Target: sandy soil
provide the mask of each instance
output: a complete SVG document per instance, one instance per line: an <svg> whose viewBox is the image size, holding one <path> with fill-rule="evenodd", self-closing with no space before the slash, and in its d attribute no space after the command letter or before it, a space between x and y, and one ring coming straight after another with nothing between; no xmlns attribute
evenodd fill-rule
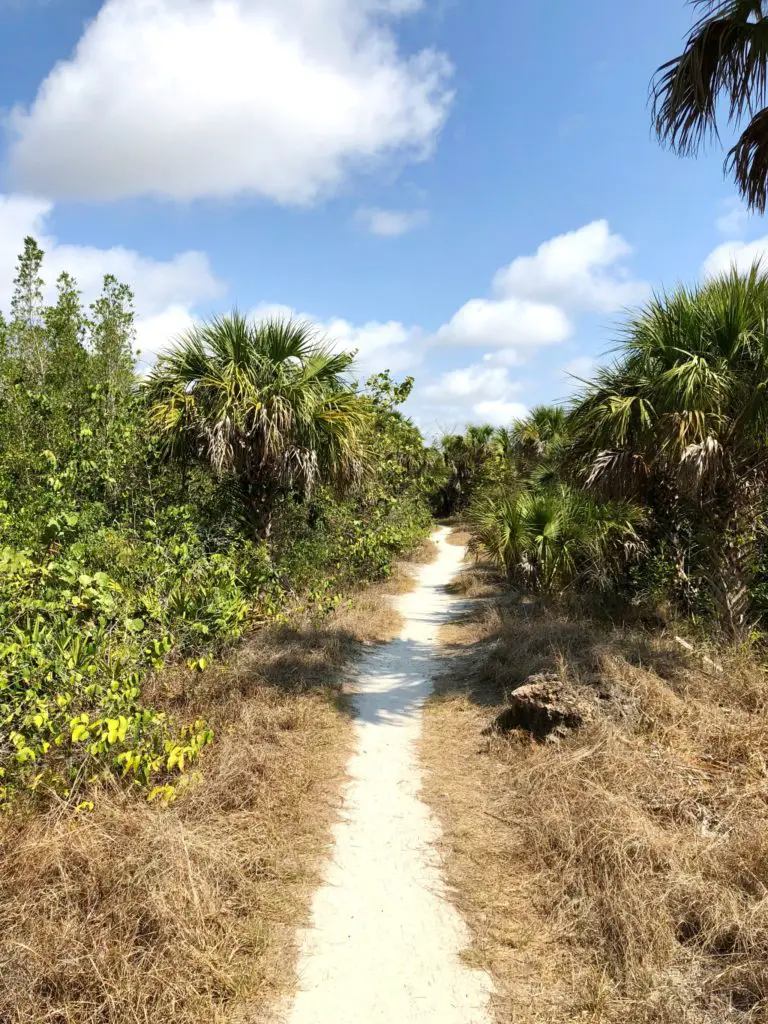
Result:
<svg viewBox="0 0 768 1024"><path fill-rule="evenodd" d="M491 981L484 972L468 967L460 957L470 940L467 928L448 898L436 848L440 835L436 818L420 798L421 774L415 748L422 727L422 704L431 691L438 630L460 603L445 590L460 568L465 549L446 542L450 531L443 527L433 535L438 551L436 561L419 568L416 590L395 600L405 624L399 637L365 657L353 682L356 744L348 769L342 816L334 831L334 847L324 873L324 880L313 901L311 926L301 935L298 992L280 1018L290 1024L490 1024Z"/></svg>

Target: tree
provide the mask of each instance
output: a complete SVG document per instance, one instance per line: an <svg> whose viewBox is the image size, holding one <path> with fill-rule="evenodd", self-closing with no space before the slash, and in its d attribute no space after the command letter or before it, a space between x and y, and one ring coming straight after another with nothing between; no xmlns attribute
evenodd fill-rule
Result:
<svg viewBox="0 0 768 1024"><path fill-rule="evenodd" d="M756 264L748 274L730 273L699 286L656 297L627 325L625 338L617 363L601 371L576 404L569 421L573 436L570 458L580 464L587 485L636 496L655 507L660 519L673 529L684 513L692 518L708 562L706 569L712 595L723 626L735 633L746 624L751 569L762 518L768 471L768 275Z"/></svg>
<svg viewBox="0 0 768 1024"><path fill-rule="evenodd" d="M542 405L533 408L528 416L514 424L511 433L512 453L520 471L525 474L539 473L539 475L551 473L552 467L557 460L567 437L567 416L563 407Z"/></svg>
<svg viewBox="0 0 768 1024"><path fill-rule="evenodd" d="M112 274L104 276L102 294L90 307L90 343L94 381L104 397L108 419L113 418L117 407L134 386L134 342L135 336L133 294L128 286L119 282Z"/></svg>
<svg viewBox="0 0 768 1024"><path fill-rule="evenodd" d="M726 122L737 126L748 116L749 122L728 154L725 166L726 173L733 173L737 186L751 208L764 212L768 198L768 110L766 106L766 89L768 85L768 5L765 0L691 0L692 6L703 12L692 28L682 53L659 67L652 83L653 119L658 138L682 155L696 154L709 137L719 138L718 117L720 99L725 100Z"/></svg>
<svg viewBox="0 0 768 1024"><path fill-rule="evenodd" d="M159 361L146 383L154 425L166 439L169 452L204 459L218 476L234 477L256 532L265 539L270 535L273 511L280 498L292 490L308 496L317 484L328 483L343 491L360 480L366 467L366 451L361 437L369 414L348 377L353 355L335 352L320 342L309 325L294 320L268 319L254 323L236 312L190 329Z"/></svg>
<svg viewBox="0 0 768 1024"><path fill-rule="evenodd" d="M425 446L421 431L397 408L407 401L413 389L414 378L409 376L399 383L393 380L389 371L384 371L371 376L366 382L363 398L370 411L366 427L366 446L373 457L376 467L376 480L372 482L375 490L381 490L382 484L389 495L409 490L414 484L421 487L421 477L429 470L430 452Z"/></svg>
<svg viewBox="0 0 768 1024"><path fill-rule="evenodd" d="M41 270L44 254L33 237L27 236L24 240L24 248L18 259L17 274L14 280L14 290L11 301L11 320L8 330L9 342L9 352L17 362L20 377L32 384L42 384L47 366L47 352L44 326L43 285Z"/></svg>
<svg viewBox="0 0 768 1024"><path fill-rule="evenodd" d="M464 434L444 435L440 441L440 449L444 460L446 476L437 496L438 515L452 515L467 508L475 492L487 477L487 473L494 456L494 429L487 425L472 425L467 427Z"/></svg>
<svg viewBox="0 0 768 1024"><path fill-rule="evenodd" d="M45 308L43 315L48 355L48 364L45 379L45 386L51 402L53 423L52 430L57 437L65 435L76 436L76 430L89 407L89 395L91 388L91 362L84 344L85 318L76 281L64 271L57 280L57 299L55 304Z"/></svg>

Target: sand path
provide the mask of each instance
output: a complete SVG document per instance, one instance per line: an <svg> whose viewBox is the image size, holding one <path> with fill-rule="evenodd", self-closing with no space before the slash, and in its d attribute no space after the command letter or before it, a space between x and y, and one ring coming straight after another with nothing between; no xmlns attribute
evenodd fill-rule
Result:
<svg viewBox="0 0 768 1024"><path fill-rule="evenodd" d="M466 926L446 895L436 849L439 827L431 811L420 799L421 771L414 746L420 735L423 702L430 692L437 632L458 604L444 589L460 568L465 549L446 543L449 530L442 527L433 537L439 550L436 561L419 569L416 590L396 600L406 623L399 637L365 657L354 680L356 747L349 764L341 819L334 829L334 847L312 906L312 926L302 933L298 971L300 988L282 1018L290 1024L489 1024L491 983L483 972L467 967L459 957L469 940Z"/></svg>

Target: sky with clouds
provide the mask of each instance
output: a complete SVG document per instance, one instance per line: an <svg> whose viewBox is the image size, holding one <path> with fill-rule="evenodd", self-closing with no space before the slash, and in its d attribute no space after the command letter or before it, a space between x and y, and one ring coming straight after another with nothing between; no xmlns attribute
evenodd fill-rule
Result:
<svg viewBox="0 0 768 1024"><path fill-rule="evenodd" d="M722 173L722 151L683 161L660 149L649 131L648 82L655 67L678 52L692 15L684 0L647 0L643 3L496 0L0 0L0 310L8 306L16 257L26 234L33 234L46 251L46 279L67 268L91 300L105 272L114 273L135 291L139 344L145 364L194 319L236 307L260 315L289 312L311 319L337 345L358 350L360 375L387 368L418 381L407 410L428 433L476 422L508 423L538 402L563 400L615 343L618 319L654 291L760 258L768 249L768 226L746 214Z"/></svg>

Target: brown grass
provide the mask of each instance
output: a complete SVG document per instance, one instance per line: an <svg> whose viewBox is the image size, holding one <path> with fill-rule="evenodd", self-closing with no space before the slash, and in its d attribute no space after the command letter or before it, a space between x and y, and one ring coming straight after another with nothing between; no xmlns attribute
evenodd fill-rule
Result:
<svg viewBox="0 0 768 1024"><path fill-rule="evenodd" d="M448 585L447 589L449 593L467 598L484 598L496 596L503 584L503 580L499 573L491 566L480 564L471 564L460 572L454 581Z"/></svg>
<svg viewBox="0 0 768 1024"><path fill-rule="evenodd" d="M325 621L302 620L266 629L251 639L228 666L195 677L186 672L168 673L157 683L155 697L183 719L204 712L218 736L187 789L171 807L159 807L114 785L97 791L92 812L57 807L0 822L0 1023L8 1024L190 1024L264 1021L276 998L293 984L295 928L305 920L338 803L351 734L339 681L344 666L363 644L389 639L401 626L389 599L393 582L362 591ZM399 567L396 588L405 589L411 576Z"/></svg>
<svg viewBox="0 0 768 1024"><path fill-rule="evenodd" d="M453 529L447 539L447 543L459 546L466 546L471 539L471 533L467 530L459 526Z"/></svg>
<svg viewBox="0 0 768 1024"><path fill-rule="evenodd" d="M718 652L724 673L708 672L669 637L600 625L579 614L506 598L499 604L486 601L444 631L448 667L426 716L423 753L428 772L426 794L443 820L446 870L475 936L469 957L489 968L496 979L498 1020L517 1024L587 1022L659 1024L715 1024L768 1021L768 683L765 670L746 653ZM481 736L512 690L534 672L554 672L595 695L602 710L594 724L557 745L538 744L521 734Z"/></svg>

